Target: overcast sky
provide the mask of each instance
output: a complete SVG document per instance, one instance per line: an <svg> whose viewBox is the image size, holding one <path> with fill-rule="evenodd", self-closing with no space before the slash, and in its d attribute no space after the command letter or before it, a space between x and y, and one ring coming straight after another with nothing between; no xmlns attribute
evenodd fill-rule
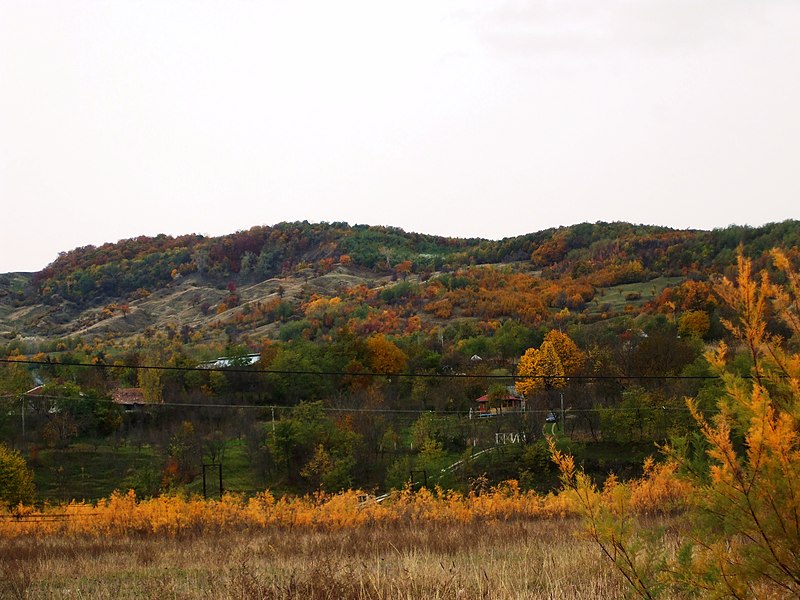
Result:
<svg viewBox="0 0 800 600"><path fill-rule="evenodd" d="M63 250L140 235L196 233L215 235L288 220L335 221L396 226L423 233L496 239L571 223L619 220L705 230L734 223L756 225L800 216L800 3L796 0L694 0L382 1L0 0L0 272L41 269Z"/></svg>

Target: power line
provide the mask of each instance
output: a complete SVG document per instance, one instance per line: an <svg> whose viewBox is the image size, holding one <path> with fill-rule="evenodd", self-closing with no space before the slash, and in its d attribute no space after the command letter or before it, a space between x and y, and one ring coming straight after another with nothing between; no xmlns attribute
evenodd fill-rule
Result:
<svg viewBox="0 0 800 600"><path fill-rule="evenodd" d="M164 402L151 403L140 403L143 408L181 408L246 409L280 410L289 411L293 410L296 406L290 406L270 404L239 404ZM327 412L342 413L420 414L426 413L448 415L470 415L470 410L451 410L383 408L322 406L322 410ZM688 406L668 406L657 406L625 407L601 406L586 408L571 408L566 411L573 414L610 411L615 412L634 412L638 411L651 412L689 412ZM88 400L105 404L116 404L113 399L105 398L89 398L82 396L36 395L26 397L28 401L45 400L67 401ZM551 409L529 409L523 410L508 410L496 414L492 413L491 418L530 414L549 414ZM11 400L20 400L18 395L5 394L0 395L0 399ZM486 419L473 410L472 414L476 419Z"/></svg>
<svg viewBox="0 0 800 600"><path fill-rule="evenodd" d="M146 408L172 407L229 409L261 409L270 410L274 409L285 410L292 410L296 406L291 406L272 404L232 404L185 402L166 402L144 402L137 405ZM452 410L402 409L322 406L322 409L329 412L364 412L410 414L418 414L428 412L433 412L439 414L469 414L464 410ZM109 404L114 404L124 407L125 405L116 403L112 398L88 398L84 396L67 396L38 394L24 397L29 401L54 400L68 401L89 400L100 403ZM12 394L0 395L0 399L11 400L20 400L20 396Z"/></svg>
<svg viewBox="0 0 800 600"><path fill-rule="evenodd" d="M170 402L147 402L139 403L140 406L149 408L166 407L206 408L225 409L270 409L292 410L294 406L270 404L236 404L177 402ZM325 406L323 410L334 412L372 412L417 414L423 412L436 412L450 414L464 414L468 411L429 411L425 409L383 409L356 407L349 408ZM91 399L84 397L76 396L40 395L26 396L28 400L55 400L74 401ZM105 398L91 398L92 401L108 404L117 404L113 399ZM0 398L10 400L20 400L20 395L0 395ZM119 404L123 408L125 405Z"/></svg>
<svg viewBox="0 0 800 600"><path fill-rule="evenodd" d="M360 372L263 369L219 367L187 367L156 365L142 365L66 362L23 360L5 358L0 359L0 363L56 367L64 367L155 370L181 372L212 372L298 376L379 377L466 379L534 379L588 381L601 380L648 380L652 381L669 380L706 380L721 379L720 375L632 375L610 374L574 375L514 375L451 373L410 373L359 371ZM750 379L751 375L742 375L743 378Z"/></svg>

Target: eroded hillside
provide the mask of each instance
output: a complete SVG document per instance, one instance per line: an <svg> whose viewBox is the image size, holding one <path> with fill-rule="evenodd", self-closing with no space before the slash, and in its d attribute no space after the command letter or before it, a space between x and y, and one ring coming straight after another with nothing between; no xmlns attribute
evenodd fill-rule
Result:
<svg viewBox="0 0 800 600"><path fill-rule="evenodd" d="M444 238L405 232L396 228L300 223L288 223L212 238L195 235L143 237L66 252L41 272L0 276L0 335L10 343L80 336L122 340L167 326L200 339L247 334L255 338L324 338L332 329L344 326L357 333L403 334L472 321L480 322L483 335L508 319L529 326L592 322L648 312L676 313L707 309L707 280L731 268L739 245L760 266L766 264L767 251L775 245L795 252L800 238L800 222L788 221L759 228L735 227L707 232L613 223L581 224L498 241Z"/></svg>

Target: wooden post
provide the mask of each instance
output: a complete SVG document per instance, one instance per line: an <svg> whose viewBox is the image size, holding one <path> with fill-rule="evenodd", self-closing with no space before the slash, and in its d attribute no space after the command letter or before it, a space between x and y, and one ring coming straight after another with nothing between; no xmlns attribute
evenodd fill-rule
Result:
<svg viewBox="0 0 800 600"><path fill-rule="evenodd" d="M216 467L218 471L219 495L221 499L224 491L223 485L222 468L222 463L214 463L208 464L202 463L203 487L203 493L204 499L207 499L207 484L206 469L210 467Z"/></svg>

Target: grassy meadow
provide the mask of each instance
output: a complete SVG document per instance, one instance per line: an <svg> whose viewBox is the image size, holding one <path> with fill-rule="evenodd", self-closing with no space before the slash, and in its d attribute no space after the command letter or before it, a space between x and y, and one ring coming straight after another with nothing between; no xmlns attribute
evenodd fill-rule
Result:
<svg viewBox="0 0 800 600"><path fill-rule="evenodd" d="M484 598L497 600L531 598L569 599L626 597L623 579L601 556L597 546L580 536L578 520L556 518L486 523L430 522L381 523L370 526L320 530L279 527L246 531L220 531L206 534L98 536L28 535L0 540L0 596L7 598L182 598L235 598L376 599L421 598L460 599Z"/></svg>

